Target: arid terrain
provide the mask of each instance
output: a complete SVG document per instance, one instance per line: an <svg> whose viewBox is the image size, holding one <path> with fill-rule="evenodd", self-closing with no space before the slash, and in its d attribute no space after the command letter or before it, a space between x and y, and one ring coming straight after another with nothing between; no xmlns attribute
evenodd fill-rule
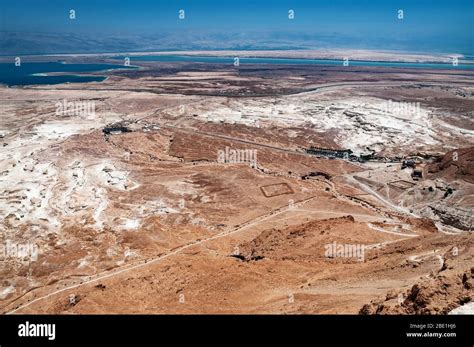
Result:
<svg viewBox="0 0 474 347"><path fill-rule="evenodd" d="M4 248L0 267L0 309L2 313L253 313L442 314L473 311L474 293L474 70L429 70L401 68L288 65L233 65L142 61L139 69L109 71L104 82L9 87L0 86L0 241ZM58 112L58 106L65 103L93 105L93 112ZM115 62L109 57L70 57L60 58L72 62Z"/></svg>

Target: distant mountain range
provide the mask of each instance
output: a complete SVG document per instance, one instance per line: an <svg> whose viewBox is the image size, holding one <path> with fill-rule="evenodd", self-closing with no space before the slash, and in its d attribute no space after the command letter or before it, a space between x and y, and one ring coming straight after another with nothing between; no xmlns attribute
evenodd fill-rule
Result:
<svg viewBox="0 0 474 347"><path fill-rule="evenodd" d="M104 35L96 34L66 33L43 33L0 31L0 54L4 56L46 54L73 53L94 53L171 50L228 50L273 49L285 50L333 48L364 49L373 49L460 53L467 53L457 51L455 46L442 46L437 38L426 39L421 42L413 42L414 39L398 37L388 39L384 37L369 40L363 36L353 36L349 34L320 34L304 32L246 32L226 33L214 31L203 32L199 31L178 32L174 31L140 35L123 34L121 33Z"/></svg>

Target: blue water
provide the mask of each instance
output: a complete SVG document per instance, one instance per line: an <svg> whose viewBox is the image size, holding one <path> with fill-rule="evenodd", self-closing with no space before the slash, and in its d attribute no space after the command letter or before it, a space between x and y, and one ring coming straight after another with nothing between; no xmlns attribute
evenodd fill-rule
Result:
<svg viewBox="0 0 474 347"><path fill-rule="evenodd" d="M101 82L107 77L103 76L82 76L80 73L103 71L113 69L126 68L122 65L102 64L68 64L56 62L37 62L33 63L23 63L18 67L11 63L0 63L0 84L5 84L10 86L21 85L44 84L57 84L69 82ZM65 74L49 76L37 74L47 74L48 73L73 73L71 74Z"/></svg>
<svg viewBox="0 0 474 347"><path fill-rule="evenodd" d="M107 77L103 76L86 76L80 74L82 73L104 71L114 69L133 68L137 67L127 67L117 64L68 64L57 62L35 62L33 63L23 63L18 67L11 63L0 63L0 84L5 84L10 86L42 84L57 84L69 82L81 83L82 82L101 82ZM392 67L411 68L463 70L474 70L474 64L460 64L456 67L451 64L435 63L409 63L387 62L359 61L349 61L349 66L359 66ZM131 62L138 61L180 62L219 63L232 65L234 62L234 57L216 57L194 56L164 55L149 55L145 56L130 56ZM342 60L310 59L270 58L239 58L241 64L293 64L300 65L304 64L317 65L342 66ZM59 75L45 75L49 73L62 73ZM116 59L122 59L125 57L116 57Z"/></svg>
<svg viewBox="0 0 474 347"><path fill-rule="evenodd" d="M349 66L363 66L388 67L411 68L436 69L469 70L474 70L474 60L472 64L459 64L456 67L451 64L445 63L407 63L399 62L365 61L349 61ZM234 57L219 57L197 56L163 55L147 55L145 56L130 56L131 62L136 61L180 62L213 63L234 64ZM305 65L303 64L318 65L343 66L342 60L320 59L268 58L239 58L239 64L288 64ZM124 56L116 58L123 60Z"/></svg>

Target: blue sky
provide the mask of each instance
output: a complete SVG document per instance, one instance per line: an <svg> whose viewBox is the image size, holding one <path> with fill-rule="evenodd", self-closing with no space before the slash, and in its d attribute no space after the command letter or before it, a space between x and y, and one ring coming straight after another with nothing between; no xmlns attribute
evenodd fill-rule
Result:
<svg viewBox="0 0 474 347"><path fill-rule="evenodd" d="M191 40L199 36L200 42L208 42L212 48L212 40L218 40L216 33L230 37L248 38L246 45L252 40L260 41L270 40L277 45L280 39L288 46L293 39L296 46L311 47L321 42L330 47L332 40L335 47L345 46L381 49L384 44L406 50L417 49L469 53L474 52L474 0L329 0L325 1L313 0L306 1L300 0L234 0L121 0L30 0L14 1L0 0L1 7L0 30L10 32L91 35L98 39L109 36L142 35L146 36L170 33L177 37L182 33L183 44L187 37ZM178 20L178 12L181 8L187 12L185 20ZM76 20L70 20L67 13L71 8L76 11ZM295 10L295 20L288 20L288 9ZM401 8L404 12L404 20L399 20L396 13Z"/></svg>

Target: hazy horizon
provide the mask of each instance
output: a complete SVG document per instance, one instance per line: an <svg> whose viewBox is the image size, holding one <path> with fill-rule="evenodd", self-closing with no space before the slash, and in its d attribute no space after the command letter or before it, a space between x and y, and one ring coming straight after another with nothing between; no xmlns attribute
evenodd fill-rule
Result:
<svg viewBox="0 0 474 347"><path fill-rule="evenodd" d="M214 0L195 1L187 0L178 3L144 0L122 2L107 0L97 2L89 0L74 1L42 0L36 1L28 0L20 3L10 2L2 4L0 31L1 55L30 54L78 53L163 50L284 49L310 49L333 48L409 51L420 52L474 54L473 24L474 3L464 0L446 1L358 1L338 0L329 2L315 1L260 1L256 3L246 0L235 3L220 3ZM178 19L179 10L184 10L184 19ZM289 10L294 10L294 19L289 19ZM75 19L70 18L70 10L75 10ZM398 18L398 10L403 10L403 19Z"/></svg>

